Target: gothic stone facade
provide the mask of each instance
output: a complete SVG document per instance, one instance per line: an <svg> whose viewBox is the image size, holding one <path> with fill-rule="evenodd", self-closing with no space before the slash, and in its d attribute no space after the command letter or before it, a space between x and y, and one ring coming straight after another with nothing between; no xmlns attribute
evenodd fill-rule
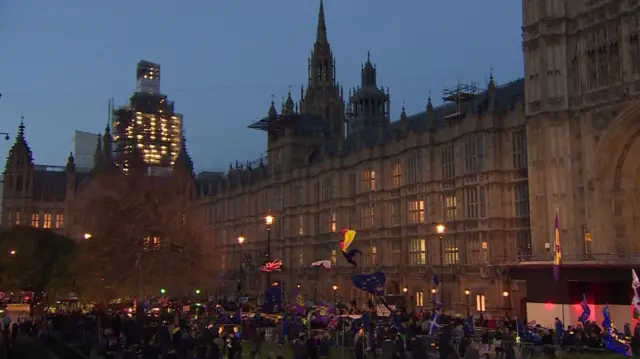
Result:
<svg viewBox="0 0 640 359"><path fill-rule="evenodd" d="M79 240L84 240L85 234L92 234L91 220L87 214L91 210L86 207L90 202L113 187L113 183L125 174L116 166L112 153L112 141L109 127L105 129L105 134L98 140L93 169L89 172L76 171L73 155L69 156L66 166L62 168L35 165L31 150L26 139L24 126L21 122L15 142L9 152L4 172L2 211L2 223L5 228L16 225L29 225L42 228L49 228L63 235ZM185 213L190 212L186 203L192 203L196 192L196 185L191 161L187 153L184 141L172 174L165 177L158 177L156 182L168 196L175 196L176 206L181 206ZM138 166L143 170L130 175L146 175L146 167L139 156ZM198 229L203 227L195 226L197 215L186 223Z"/></svg>
<svg viewBox="0 0 640 359"><path fill-rule="evenodd" d="M257 164L231 167L227 174L200 184L202 210L220 251L219 266L228 273L227 291L237 280L243 262L243 289L256 296L266 287L264 274L257 269L264 261L268 236L264 218L268 212L276 218L270 232L271 259L282 259L285 270L272 275L272 280L283 280L286 294L291 295L298 284L310 298L330 300L333 286L338 286L338 296L345 301L355 300L362 306L368 298L350 284L353 271L340 255L341 228L352 228L358 232L354 245L363 252L357 272L384 271L389 277L387 293L409 297L413 306L430 308L431 275L444 267L444 301L450 307L464 313L466 288L472 292L471 303L475 308L476 296L483 296L487 311L503 311L506 305L501 293L508 287L518 299L518 286L509 284L500 265L531 255L527 171L527 149L524 106L524 83L520 80L497 87L492 77L487 90L434 109L429 98L426 111L409 117L403 110L399 121L389 121L389 92L376 85L376 70L368 59L362 69L362 84L345 99L341 87L336 81L334 61L326 33L323 8L321 4L316 42L309 63L309 83L298 104L289 95L278 114L272 102L267 116L251 127L266 130L268 137L268 160ZM311 261L330 259L336 267L331 271L318 272L309 268ZM441 223L447 226L441 241L434 227ZM240 235L247 238L241 250L236 242Z"/></svg>
<svg viewBox="0 0 640 359"><path fill-rule="evenodd" d="M640 41L640 2L634 0L568 1L524 0L524 43L526 102L529 173L531 198L532 248L535 259L549 258L546 247L553 231L553 219L557 207L560 213L562 242L565 263L594 261L637 264L640 250L639 193L640 143L637 139L640 134Z"/></svg>

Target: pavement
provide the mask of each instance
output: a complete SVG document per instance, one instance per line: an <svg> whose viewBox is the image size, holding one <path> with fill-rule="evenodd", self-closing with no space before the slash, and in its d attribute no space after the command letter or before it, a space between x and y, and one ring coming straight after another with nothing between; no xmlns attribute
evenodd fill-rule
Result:
<svg viewBox="0 0 640 359"><path fill-rule="evenodd" d="M19 337L16 343L13 347L11 351L11 355L8 359L59 359L48 350L45 346L33 339L29 337Z"/></svg>

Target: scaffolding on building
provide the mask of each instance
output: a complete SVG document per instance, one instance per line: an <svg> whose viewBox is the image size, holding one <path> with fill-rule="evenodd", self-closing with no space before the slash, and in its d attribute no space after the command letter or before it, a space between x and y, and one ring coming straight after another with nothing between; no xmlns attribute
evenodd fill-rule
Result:
<svg viewBox="0 0 640 359"><path fill-rule="evenodd" d="M455 104L455 109L453 112L445 113L445 119L460 118L464 112L466 107L464 105L476 97L476 96L479 91L478 84L473 81L465 84L459 82L454 86L443 89L443 99L446 104Z"/></svg>

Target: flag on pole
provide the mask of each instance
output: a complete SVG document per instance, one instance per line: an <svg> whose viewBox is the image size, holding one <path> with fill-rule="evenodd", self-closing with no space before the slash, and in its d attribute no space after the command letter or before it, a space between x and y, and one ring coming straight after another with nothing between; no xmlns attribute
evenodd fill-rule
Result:
<svg viewBox="0 0 640 359"><path fill-rule="evenodd" d="M560 266L562 262L562 251L560 235L559 216L559 209L560 208L556 207L556 211L554 229L554 254L553 273L555 281L559 281L559 274Z"/></svg>
<svg viewBox="0 0 640 359"><path fill-rule="evenodd" d="M640 317L640 297L638 294L638 288L640 288L640 281L634 269L632 269L632 282L633 296L631 305L633 306L633 318L635 319L639 319Z"/></svg>

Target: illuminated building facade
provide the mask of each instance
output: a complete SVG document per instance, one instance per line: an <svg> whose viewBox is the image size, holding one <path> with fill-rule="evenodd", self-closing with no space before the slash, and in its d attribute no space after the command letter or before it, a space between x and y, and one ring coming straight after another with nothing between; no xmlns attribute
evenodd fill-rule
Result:
<svg viewBox="0 0 640 359"><path fill-rule="evenodd" d="M129 166L127 154L138 151L150 168L170 168L174 165L181 147L182 137L182 115L175 112L173 102L168 100L166 95L160 94L160 65L145 61L140 61L137 65L137 82L136 91L131 97L128 105L114 110L113 115L113 137L116 155L116 163L126 171Z"/></svg>

